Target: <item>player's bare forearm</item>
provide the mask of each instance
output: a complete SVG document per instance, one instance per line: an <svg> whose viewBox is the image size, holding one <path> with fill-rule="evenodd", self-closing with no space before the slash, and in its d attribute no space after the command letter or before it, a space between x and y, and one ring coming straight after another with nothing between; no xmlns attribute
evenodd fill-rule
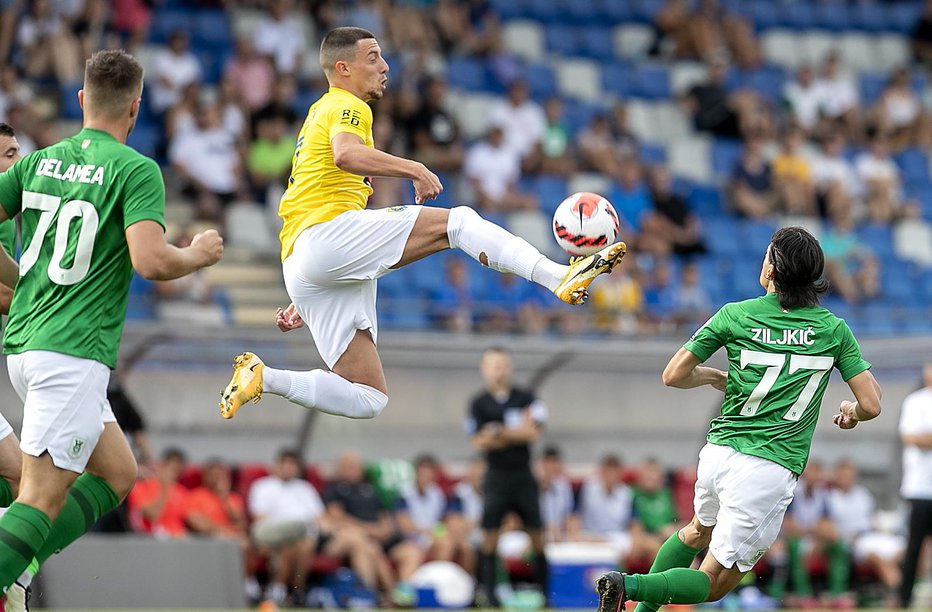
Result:
<svg viewBox="0 0 932 612"><path fill-rule="evenodd" d="M881 409L882 390L870 370L866 370L846 381L857 400L853 404L851 414L859 421L865 421L873 419L880 415Z"/></svg>
<svg viewBox="0 0 932 612"><path fill-rule="evenodd" d="M0 256L0 283L10 289L10 295L18 282L19 274L19 268L17 263L7 254L5 250L1 249L2 253ZM8 309L9 304L6 305Z"/></svg>
<svg viewBox="0 0 932 612"><path fill-rule="evenodd" d="M0 285L0 314L8 314L12 300L13 294L13 290L5 285Z"/></svg>
<svg viewBox="0 0 932 612"><path fill-rule="evenodd" d="M500 438L508 445L532 443L536 441L540 436L540 427L532 421L528 423L523 423L521 426L513 428L503 428Z"/></svg>
<svg viewBox="0 0 932 612"><path fill-rule="evenodd" d="M663 383L667 386L683 389L689 389L705 385L709 385L720 390L724 390L726 373L718 369L700 365L702 364L697 356L684 348L681 348L673 357L664 370L662 376Z"/></svg>
<svg viewBox="0 0 932 612"><path fill-rule="evenodd" d="M171 280L182 277L202 268L215 264L222 257L223 247L223 240L215 230L208 230L194 236L189 247L179 248L166 242L162 226L152 220L144 220L133 224L126 228L125 233L132 263L135 270L147 280L160 281Z"/></svg>
<svg viewBox="0 0 932 612"><path fill-rule="evenodd" d="M925 434L904 434L901 438L904 446L915 446L923 450L932 450L932 433Z"/></svg>
<svg viewBox="0 0 932 612"><path fill-rule="evenodd" d="M417 162L399 157L364 145L360 143L344 145L341 149L334 149L334 162L341 170L362 176L373 176L412 179L417 177L423 165Z"/></svg>

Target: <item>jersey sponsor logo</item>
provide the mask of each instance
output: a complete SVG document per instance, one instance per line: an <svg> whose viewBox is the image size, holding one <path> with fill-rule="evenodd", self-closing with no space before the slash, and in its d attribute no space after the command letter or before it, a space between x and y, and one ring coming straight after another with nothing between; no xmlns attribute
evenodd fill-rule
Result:
<svg viewBox="0 0 932 612"><path fill-rule="evenodd" d="M69 454L71 457L76 459L80 457L82 454L86 445L86 440L79 438L75 437L69 449Z"/></svg>
<svg viewBox="0 0 932 612"><path fill-rule="evenodd" d="M359 126L361 121L361 116L358 110L349 109L345 109L341 111L341 116L340 123L343 125Z"/></svg>
<svg viewBox="0 0 932 612"><path fill-rule="evenodd" d="M406 205L402 205L400 206L393 206L386 209L387 212L394 213L400 212L405 210L407 207Z"/></svg>
<svg viewBox="0 0 932 612"><path fill-rule="evenodd" d="M61 170L63 163L60 159L49 158L39 160L36 170L35 175L47 177L67 182L103 185L104 175L104 167L92 165L69 164L63 173Z"/></svg>
<svg viewBox="0 0 932 612"><path fill-rule="evenodd" d="M815 333L812 327L805 329L795 329L773 330L766 328L752 328L753 340L764 344L780 346L812 346L815 342Z"/></svg>

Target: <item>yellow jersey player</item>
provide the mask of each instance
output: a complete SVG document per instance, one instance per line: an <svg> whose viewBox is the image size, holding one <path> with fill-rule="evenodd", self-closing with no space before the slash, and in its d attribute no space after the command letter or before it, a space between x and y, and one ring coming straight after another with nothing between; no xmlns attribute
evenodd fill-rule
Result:
<svg viewBox="0 0 932 612"><path fill-rule="evenodd" d="M391 271L448 248L458 248L495 271L515 274L543 285L568 303L582 303L592 279L619 264L626 247L621 242L567 266L550 261L529 243L480 217L473 209L464 206L448 209L420 206L443 191L439 178L422 164L379 151L373 147L371 103L380 99L387 86L389 67L373 34L358 27L342 27L329 32L321 43L320 60L331 89L311 106L297 142L289 184L280 204L283 275L292 304L278 313L278 325L284 332L306 323L329 370L289 371L267 368L258 356L247 352L235 358L233 378L221 395L221 416L231 419L245 402L259 400L263 392L280 395L301 406L353 418L374 418L388 405L387 387L377 349L376 280ZM417 205L367 210L371 175L411 179Z"/></svg>

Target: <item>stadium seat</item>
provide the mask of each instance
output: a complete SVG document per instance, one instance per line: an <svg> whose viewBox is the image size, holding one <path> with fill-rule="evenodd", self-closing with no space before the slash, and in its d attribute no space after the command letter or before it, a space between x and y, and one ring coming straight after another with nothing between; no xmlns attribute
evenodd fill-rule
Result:
<svg viewBox="0 0 932 612"><path fill-rule="evenodd" d="M654 165L658 165L666 163L666 149L661 145L645 143L641 145L639 152L640 157L643 163L649 166Z"/></svg>
<svg viewBox="0 0 932 612"><path fill-rule="evenodd" d="M787 74L783 69L776 67L765 67L755 70L745 72L741 74L741 78L742 86L755 91L763 97L767 99L771 104L776 104L781 100L783 87L787 80Z"/></svg>
<svg viewBox="0 0 932 612"><path fill-rule="evenodd" d="M805 61L814 66L820 65L827 54L838 46L837 37L827 31L813 30L799 33L799 39L802 45L802 56Z"/></svg>
<svg viewBox="0 0 932 612"><path fill-rule="evenodd" d="M235 38L246 37L251 37L253 32L258 24L264 18L264 12L260 10L247 8L237 7L230 10L230 17L233 34Z"/></svg>
<svg viewBox="0 0 932 612"><path fill-rule="evenodd" d="M888 80L888 76L877 74L862 74L860 78L860 92L861 98L864 104L873 104L880 95L885 87Z"/></svg>
<svg viewBox="0 0 932 612"><path fill-rule="evenodd" d="M803 46L797 34L791 31L783 29L773 29L763 33L761 41L764 58L768 63L792 69L797 68L803 60Z"/></svg>
<svg viewBox="0 0 932 612"><path fill-rule="evenodd" d="M631 16L633 20L648 24L652 24L656 16L664 5L665 0L636 0L633 4L633 11Z"/></svg>
<svg viewBox="0 0 932 612"><path fill-rule="evenodd" d="M708 218L712 218L723 213L724 209L723 202L720 189L716 187L707 185L695 185L685 191L690 209L702 219Z"/></svg>
<svg viewBox="0 0 932 612"><path fill-rule="evenodd" d="M655 32L651 27L643 24L626 23L615 28L614 33L614 49L617 56L623 58L642 58L646 56L655 38ZM626 3L616 2L614 3L621 5Z"/></svg>
<svg viewBox="0 0 932 612"><path fill-rule="evenodd" d="M901 172L903 183L928 182L930 178L929 169L929 160L924 151L918 148L911 148L894 155L894 158Z"/></svg>
<svg viewBox="0 0 932 612"><path fill-rule="evenodd" d="M740 158L743 146L740 141L727 139L715 139L712 144L711 153L711 157L712 169L716 177L720 180L730 176Z"/></svg>
<svg viewBox="0 0 932 612"><path fill-rule="evenodd" d="M805 2L794 3L791 9L783 10L779 12L781 26L797 30L809 30L816 27L816 17L813 4Z"/></svg>
<svg viewBox="0 0 932 612"><path fill-rule="evenodd" d="M710 164L710 143L707 137L694 136L683 140L670 143L668 150L669 167L672 173L698 182L707 183L711 181L712 175Z"/></svg>
<svg viewBox="0 0 932 612"><path fill-rule="evenodd" d="M469 141L483 136L489 128L488 116L490 108L497 102L498 98L487 93L472 93L468 91L458 91L448 97L449 108L463 132L464 137Z"/></svg>
<svg viewBox="0 0 932 612"><path fill-rule="evenodd" d="M613 35L611 29L601 25L596 26L588 26L582 29L579 33L578 45L581 55L598 60L605 57L606 53L613 48Z"/></svg>
<svg viewBox="0 0 932 612"><path fill-rule="evenodd" d="M738 255L741 251L741 247L740 242L731 238L738 230L738 224L733 218L727 215L720 216L703 220L703 231L706 244L713 253L729 257Z"/></svg>
<svg viewBox="0 0 932 612"><path fill-rule="evenodd" d="M480 60L462 57L452 57L447 61L446 76L449 86L454 89L462 89L470 91L484 91L489 89L491 78L484 63Z"/></svg>
<svg viewBox="0 0 932 612"><path fill-rule="evenodd" d="M183 31L191 33L194 28L194 24L196 11L182 8L176 9L170 9L166 8L153 12L153 16L149 33L149 41L153 43L166 43L171 34L176 31Z"/></svg>
<svg viewBox="0 0 932 612"><path fill-rule="evenodd" d="M558 59L555 63L558 87L562 96L593 102L603 100L604 92L601 86L601 72L598 63L587 59Z"/></svg>
<svg viewBox="0 0 932 612"><path fill-rule="evenodd" d="M229 50L233 45L233 35L228 13L221 10L204 10L198 12L195 18L192 34L192 44L203 46L216 50Z"/></svg>
<svg viewBox="0 0 932 612"><path fill-rule="evenodd" d="M873 38L863 33L849 32L843 34L839 37L838 48L843 64L849 69L858 72L869 71L875 60L874 56L876 52L873 42Z"/></svg>
<svg viewBox="0 0 932 612"><path fill-rule="evenodd" d="M63 85L60 90L60 111L62 118L67 119L79 120L83 118L83 112L78 101L77 92L81 88L81 84L74 84L72 85Z"/></svg>
<svg viewBox="0 0 932 612"><path fill-rule="evenodd" d="M862 227L856 232L861 242L866 245L869 249L879 257L886 259L893 256L893 251L892 231L890 227L885 225L871 224Z"/></svg>
<svg viewBox="0 0 932 612"><path fill-rule="evenodd" d="M880 3L866 2L860 2L853 5L850 10L851 24L853 28L871 33L883 31L887 25L886 13Z"/></svg>
<svg viewBox="0 0 932 612"><path fill-rule="evenodd" d="M518 56L530 61L539 61L545 56L545 42L543 28L536 22L525 20L515 20L504 23L503 32L503 40L505 48Z"/></svg>
<svg viewBox="0 0 932 612"><path fill-rule="evenodd" d="M543 101L557 94L558 90L556 75L550 65L545 63L534 63L526 66L523 72L523 78L528 83L532 97L538 100Z"/></svg>
<svg viewBox="0 0 932 612"><path fill-rule="evenodd" d="M640 97L652 100L665 100L671 97L672 93L671 91L668 72L665 66L658 64L643 64L636 66L634 76L634 88L632 92L633 96Z"/></svg>
<svg viewBox="0 0 932 612"><path fill-rule="evenodd" d="M739 239L743 242L744 248L749 252L761 251L764 245L770 244L773 233L777 228L773 223L765 221L745 220L740 222Z"/></svg>
<svg viewBox="0 0 932 612"><path fill-rule="evenodd" d="M542 210L546 212L548 216L553 215L558 204L566 197L570 194L566 180L558 176L540 175L532 182L531 191L538 199Z"/></svg>
<svg viewBox="0 0 932 612"><path fill-rule="evenodd" d="M554 4L561 5L561 15L562 19L568 22L583 26L590 25L595 25L599 23L597 11L596 7L593 7L591 0L564 0L561 2L551 2Z"/></svg>
<svg viewBox="0 0 932 612"><path fill-rule="evenodd" d="M606 23L611 24L617 24L633 20L633 8L631 2L620 2L617 0L592 0L590 3L595 14Z"/></svg>
<svg viewBox="0 0 932 612"><path fill-rule="evenodd" d="M509 20L527 17L529 12L527 7L527 3L520 0L492 0L491 4L498 16L505 21Z"/></svg>
<svg viewBox="0 0 932 612"><path fill-rule="evenodd" d="M704 64L697 62L675 62L670 70L669 76L670 88L675 96L681 96L691 89L692 87L705 81L708 71Z"/></svg>
<svg viewBox="0 0 932 612"><path fill-rule="evenodd" d="M768 0L755 0L748 2L736 2L733 10L750 21L758 32L780 26L780 10L776 4Z"/></svg>
<svg viewBox="0 0 932 612"><path fill-rule="evenodd" d="M157 157L158 149L163 133L162 127L151 124L137 124L126 140L126 144L145 156L152 158Z"/></svg>
<svg viewBox="0 0 932 612"><path fill-rule="evenodd" d="M526 8L527 16L535 20L545 23L562 23L565 17L559 2L552 1L530 0Z"/></svg>
<svg viewBox="0 0 932 612"><path fill-rule="evenodd" d="M906 36L899 34L880 34L874 38L875 42L876 54L873 69L879 72L887 73L899 67L908 65L912 60L912 54L909 40Z"/></svg>
<svg viewBox="0 0 932 612"><path fill-rule="evenodd" d="M653 103L639 99L631 99L626 103L627 117L627 127L639 140L647 142L660 142L660 136Z"/></svg>
<svg viewBox="0 0 932 612"><path fill-rule="evenodd" d="M603 194L607 193L611 190L612 186L611 180L601 174L589 173L575 173L570 178L568 182L567 189L567 193L588 192Z"/></svg>
<svg viewBox="0 0 932 612"><path fill-rule="evenodd" d="M887 30L904 34L908 34L912 31L922 12L922 2L908 2L883 3L886 11L886 20Z"/></svg>
<svg viewBox="0 0 932 612"><path fill-rule="evenodd" d="M633 66L626 62L603 63L601 67L602 81L602 85L605 91L620 98L628 98L632 93Z"/></svg>
<svg viewBox="0 0 932 612"><path fill-rule="evenodd" d="M815 6L815 16L814 14L815 27L835 32L852 29L852 18L849 12L849 7L844 4L837 2L820 3Z"/></svg>

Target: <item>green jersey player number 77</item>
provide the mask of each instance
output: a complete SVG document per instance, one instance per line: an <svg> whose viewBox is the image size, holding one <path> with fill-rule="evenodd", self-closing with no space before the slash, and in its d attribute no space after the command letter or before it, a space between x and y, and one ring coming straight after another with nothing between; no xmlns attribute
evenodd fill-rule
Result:
<svg viewBox="0 0 932 612"><path fill-rule="evenodd" d="M198 234L186 249L167 245L164 234L164 182L157 164L124 144L139 114L144 72L138 61L122 51L100 51L87 60L84 85L77 97L85 115L81 132L25 157L0 176L0 221L20 214L24 242L19 267L4 253L0 254L0 282L15 287L3 343L12 384L25 406L20 446L23 466L18 497L0 520L0 591L7 594L6 610L17 610L36 568L49 556L77 539L103 514L118 506L136 479L137 465L105 396L111 369L115 367L133 270L152 280L172 280L218 262L223 253L222 239L214 229Z"/></svg>
<svg viewBox="0 0 932 612"><path fill-rule="evenodd" d="M720 415L712 421L707 441L699 456L693 520L663 544L648 574L607 573L598 578L599 612L617 612L628 598L640 602L635 612L654 611L666 603L686 604L717 600L733 589L774 542L808 457L812 439L831 371L837 369L857 400L842 402L832 421L843 430L879 416L881 392L846 322L819 305L819 297L828 287L823 278L824 255L818 241L802 227L778 229L766 250L759 280L767 295L723 306L674 356L662 374L665 385L686 389L708 385L725 392ZM728 357L728 373L701 364L723 347ZM688 569L695 556L707 546L709 551L698 570Z"/></svg>

